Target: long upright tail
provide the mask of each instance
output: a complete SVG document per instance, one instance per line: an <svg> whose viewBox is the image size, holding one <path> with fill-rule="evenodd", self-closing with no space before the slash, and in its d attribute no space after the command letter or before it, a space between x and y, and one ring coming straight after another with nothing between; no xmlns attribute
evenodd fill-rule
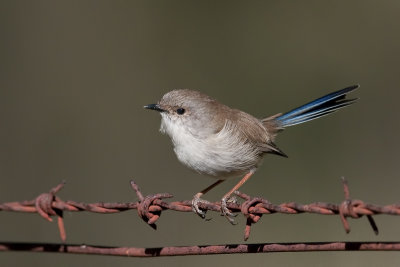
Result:
<svg viewBox="0 0 400 267"><path fill-rule="evenodd" d="M338 110L355 102L358 98L352 99L345 99L346 95L359 87L359 85L354 85L344 89L334 92L322 97L312 101L306 104L274 118L275 123L277 123L279 127L283 128L303 123L329 114Z"/></svg>

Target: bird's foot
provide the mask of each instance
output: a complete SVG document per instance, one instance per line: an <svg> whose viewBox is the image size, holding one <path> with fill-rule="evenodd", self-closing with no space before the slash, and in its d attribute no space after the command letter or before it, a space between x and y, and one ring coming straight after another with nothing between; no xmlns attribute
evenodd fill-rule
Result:
<svg viewBox="0 0 400 267"><path fill-rule="evenodd" d="M207 218L206 217L206 214L207 210L202 210L198 205L201 203L206 204L210 204L210 202L206 200L200 198L201 195L200 194L196 194L193 198L191 203L192 205L192 211L202 218L203 219Z"/></svg>
<svg viewBox="0 0 400 267"><path fill-rule="evenodd" d="M221 214L226 217L228 221L233 225L237 224L236 223L234 219L237 215L238 214L234 214L229 210L227 206L227 202L236 202L236 197L231 200L230 196L229 198L225 198L225 197L221 199Z"/></svg>

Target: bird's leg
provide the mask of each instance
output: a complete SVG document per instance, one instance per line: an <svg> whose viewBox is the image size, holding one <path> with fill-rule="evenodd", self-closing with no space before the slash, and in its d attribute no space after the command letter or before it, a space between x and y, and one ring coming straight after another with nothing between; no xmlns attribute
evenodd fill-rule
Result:
<svg viewBox="0 0 400 267"><path fill-rule="evenodd" d="M244 176L229 192L225 194L221 200L221 212L228 220L231 224L235 224L233 217L235 217L235 215L229 211L229 210L227 207L227 202L233 193L237 190L253 175L255 171L253 170L252 170Z"/></svg>
<svg viewBox="0 0 400 267"><path fill-rule="evenodd" d="M199 203L206 203L206 204L210 203L209 201L201 199L201 196L205 194L213 188L224 181L226 181L221 179L222 180L217 180L217 181L206 188L200 192L195 195L194 196L192 200L192 208L193 212L194 212L202 218L204 219L206 214L206 211L201 210L198 206Z"/></svg>

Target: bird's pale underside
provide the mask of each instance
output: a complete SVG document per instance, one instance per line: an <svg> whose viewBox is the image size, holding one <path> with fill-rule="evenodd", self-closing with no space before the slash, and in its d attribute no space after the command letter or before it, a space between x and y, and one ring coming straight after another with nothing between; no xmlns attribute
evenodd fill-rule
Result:
<svg viewBox="0 0 400 267"><path fill-rule="evenodd" d="M171 138L175 152L180 162L199 173L211 176L218 179L215 183L195 195L192 203L193 211L205 219L205 212L198 207L199 202L206 202L201 196L229 177L244 176L240 182L221 199L221 212L233 224L233 215L227 207L227 201L234 192L251 177L259 165L264 155L268 153L287 157L274 143L275 138L277 133L287 127L295 125L321 117L353 103L356 99L345 99L346 94L360 87L356 85L332 93L283 114L281 113L262 119L258 119L247 113L240 110L231 108L200 92L186 89L174 90L165 94L158 103L145 106L145 108L159 111L162 117L160 130Z"/></svg>

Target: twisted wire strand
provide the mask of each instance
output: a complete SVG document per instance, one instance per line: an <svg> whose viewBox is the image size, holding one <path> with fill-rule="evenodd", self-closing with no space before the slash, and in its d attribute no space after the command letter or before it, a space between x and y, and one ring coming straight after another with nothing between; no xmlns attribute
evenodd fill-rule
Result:
<svg viewBox="0 0 400 267"><path fill-rule="evenodd" d="M64 201L56 195L64 186L66 182L63 182L53 188L47 193L42 193L32 200L16 202L0 203L0 211L7 211L37 213L48 221L52 221L56 216L61 239L66 241L66 233L63 220L63 211L76 212L80 212L84 211L105 214L123 212L129 210L136 209L140 218L155 230L156 228L156 222L160 217L163 210L169 210L181 212L192 212L191 204L191 200L166 202L165 199L174 197L168 193L158 193L144 196L135 182L131 180L131 187L135 192L139 201L135 202L117 203L108 203L104 202L92 203L86 203L69 200ZM257 197L252 197L244 193L236 191L235 194L245 201L241 203L228 203L228 207L232 212L241 213L246 217L246 224L244 232L244 240L248 239L250 235L251 226L260 220L262 215L278 213L291 214L310 213L326 215L339 215L346 233L350 232L350 226L347 218L350 217L356 219L366 216L375 234L378 234L378 228L372 216L380 214L393 215L400 215L400 205L393 204L383 206L365 203L360 200L354 200L350 198L350 191L346 180L342 178L344 194L344 200L338 204L321 202L317 202L308 204L301 204L293 202L274 204L263 198ZM220 203L200 203L199 207L204 210L209 211L220 212Z"/></svg>

